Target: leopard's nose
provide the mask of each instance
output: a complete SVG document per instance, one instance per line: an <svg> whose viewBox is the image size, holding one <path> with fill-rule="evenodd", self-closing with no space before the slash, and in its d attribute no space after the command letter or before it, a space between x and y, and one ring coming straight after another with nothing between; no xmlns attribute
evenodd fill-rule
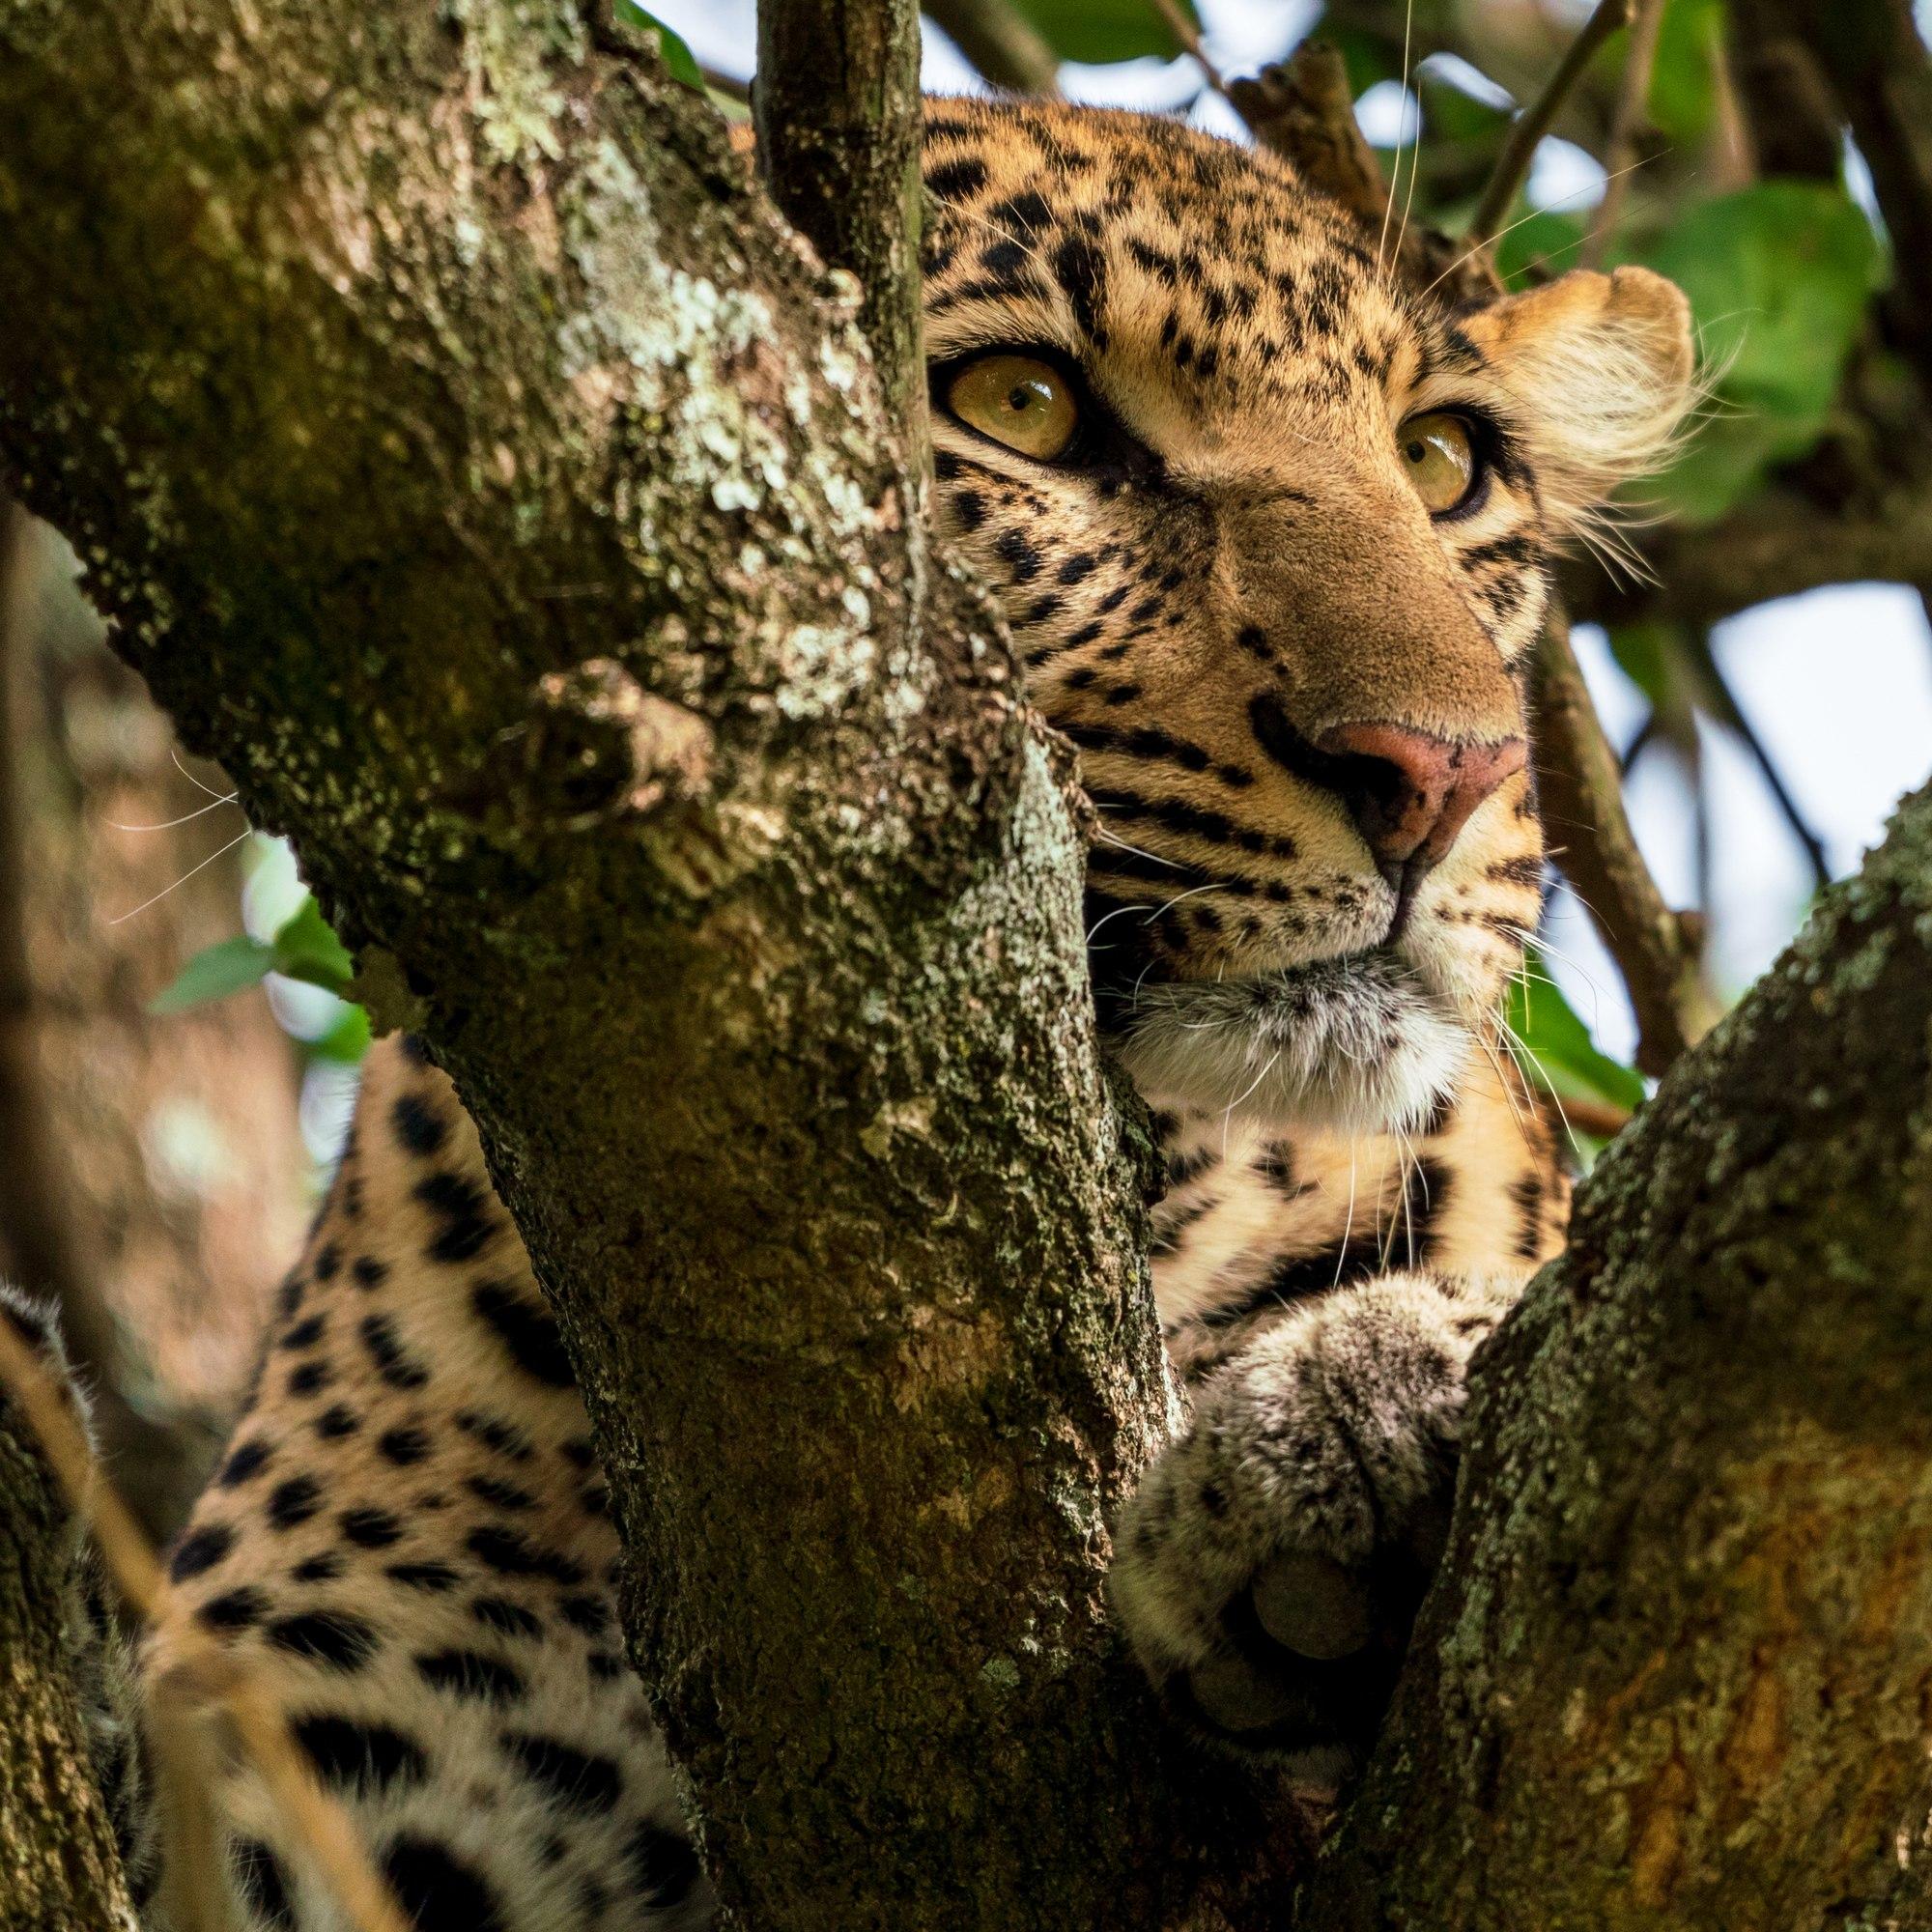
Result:
<svg viewBox="0 0 1932 1932"><path fill-rule="evenodd" d="M1489 743L1454 740L1406 725L1387 723L1350 723L1329 728L1316 743L1329 760L1321 781L1341 799L1390 884L1410 889L1447 854L1469 816L1499 785L1525 766L1526 743L1520 736Z"/></svg>

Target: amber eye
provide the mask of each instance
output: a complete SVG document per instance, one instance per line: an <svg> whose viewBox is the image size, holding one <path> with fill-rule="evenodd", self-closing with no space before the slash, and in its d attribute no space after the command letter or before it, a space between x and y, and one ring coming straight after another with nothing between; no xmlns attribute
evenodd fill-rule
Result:
<svg viewBox="0 0 1932 1932"><path fill-rule="evenodd" d="M980 356L953 374L947 390L947 406L959 420L1010 449L1039 461L1052 461L1067 448L1078 423L1078 409L1068 380L1051 364L1033 356L1001 353Z"/></svg>
<svg viewBox="0 0 1932 1932"><path fill-rule="evenodd" d="M1477 475L1477 461L1469 431L1463 419L1444 412L1415 415L1400 427L1397 449L1420 499L1433 516L1456 510L1468 497Z"/></svg>

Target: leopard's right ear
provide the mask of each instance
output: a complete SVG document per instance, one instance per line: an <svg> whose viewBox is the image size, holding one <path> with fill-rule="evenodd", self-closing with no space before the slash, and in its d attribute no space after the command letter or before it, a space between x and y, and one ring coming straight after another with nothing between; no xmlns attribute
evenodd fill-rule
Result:
<svg viewBox="0 0 1932 1932"><path fill-rule="evenodd" d="M1505 297L1462 323L1520 409L1547 514L1560 533L1583 527L1618 486L1662 467L1699 392L1690 305L1677 286L1645 268L1622 267L1608 274L1577 270L1526 293Z"/></svg>

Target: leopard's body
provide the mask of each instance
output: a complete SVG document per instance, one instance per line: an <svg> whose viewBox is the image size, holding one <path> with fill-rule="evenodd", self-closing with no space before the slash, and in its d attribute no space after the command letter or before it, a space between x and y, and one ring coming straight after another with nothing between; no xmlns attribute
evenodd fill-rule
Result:
<svg viewBox="0 0 1932 1932"><path fill-rule="evenodd" d="M1148 1671L1186 1719L1327 1785L1346 1771L1394 1674L1453 1459L1463 1365L1562 1233L1567 1190L1550 1139L1490 1024L1541 904L1541 839L1522 748L1521 672L1546 603L1548 557L1607 486L1653 453L1682 407L1689 361L1681 301L1649 276L1585 277L1457 320L1390 287L1368 236L1272 161L1153 120L1058 108L935 102L927 120L927 304L942 525L1002 597L1044 714L1078 746L1103 832L1090 858L1094 966L1103 1026L1155 1111L1170 1184L1155 1216L1154 1296L1194 1420L1151 1470L1120 1529L1115 1601ZM475 1136L445 1078L404 1041L372 1054L349 1151L269 1336L257 1389L172 1561L176 1609L149 1654L161 1683L191 1621L255 1663L421 1926L469 1932L582 1932L699 1923L707 1899L642 1692L622 1661L611 1587L618 1553L581 1404L520 1241L493 1193ZM989 350L1018 348L1065 370L1084 418L1077 458L1037 461L947 412L950 374ZM340 1921L249 1772L235 1769L219 1793L228 1877L251 1925L318 1931ZM1481 424L1482 496L1432 517L1395 451L1399 424L1447 409Z"/></svg>

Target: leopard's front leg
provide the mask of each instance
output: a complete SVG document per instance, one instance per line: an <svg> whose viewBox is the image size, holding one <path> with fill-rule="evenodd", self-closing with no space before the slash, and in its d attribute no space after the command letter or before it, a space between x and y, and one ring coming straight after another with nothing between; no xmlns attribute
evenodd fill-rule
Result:
<svg viewBox="0 0 1932 1932"><path fill-rule="evenodd" d="M1520 1293L1520 1279L1474 1281L1409 1271L1377 1277L1285 1311L1279 1322L1196 1387L1191 1424L1150 1466L1122 1516L1110 1586L1117 1611L1140 1660L1171 1707L1212 1739L1280 1759L1299 1785L1330 1790L1359 1765L1384 1715L1418 1606L1446 1539L1469 1357Z"/></svg>

